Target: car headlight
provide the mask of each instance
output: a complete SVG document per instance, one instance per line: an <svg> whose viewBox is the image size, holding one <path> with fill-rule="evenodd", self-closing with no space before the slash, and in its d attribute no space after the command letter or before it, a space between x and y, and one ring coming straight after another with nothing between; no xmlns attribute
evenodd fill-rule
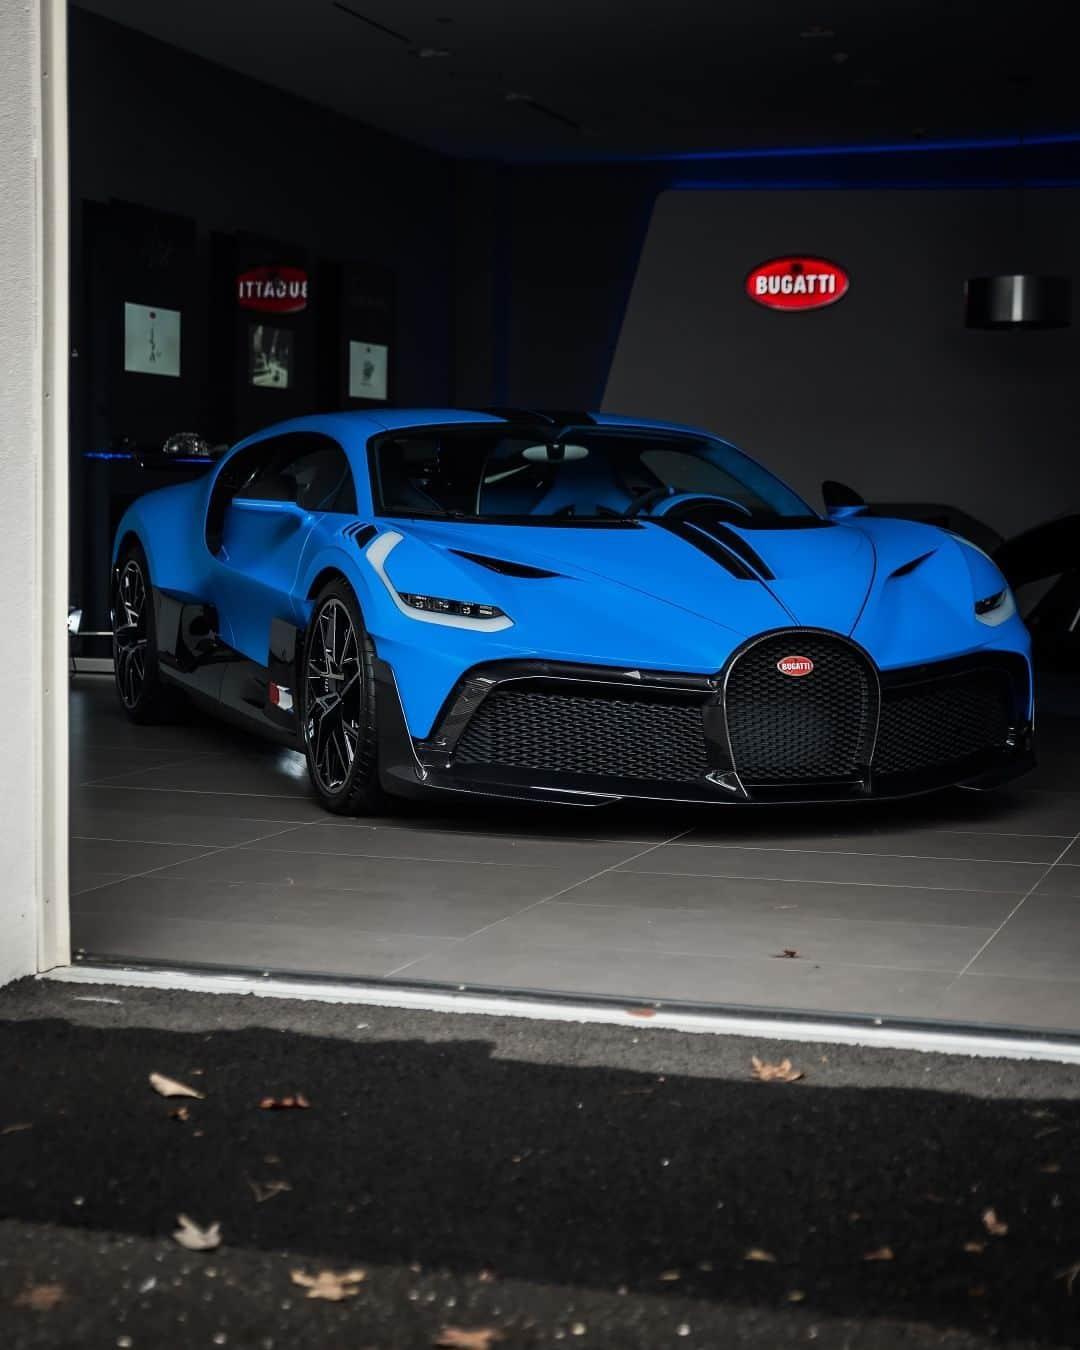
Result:
<svg viewBox="0 0 1080 1350"><path fill-rule="evenodd" d="M494 605L441 598L414 593L398 592L402 600L413 608L439 614L448 614L485 619L505 617L504 611Z"/></svg>
<svg viewBox="0 0 1080 1350"><path fill-rule="evenodd" d="M974 607L975 616L978 621L989 626L997 626L1005 622L1016 613L1016 605L1011 589L1007 586L982 599L976 601Z"/></svg>
<svg viewBox="0 0 1080 1350"><path fill-rule="evenodd" d="M396 607L402 614L417 621L468 630L491 633L501 631L512 626L514 622L499 607L486 603L439 597L423 593L399 591L388 574L385 564L390 553L402 542L403 536L395 531L389 531L378 536L365 550L365 557L378 576Z"/></svg>

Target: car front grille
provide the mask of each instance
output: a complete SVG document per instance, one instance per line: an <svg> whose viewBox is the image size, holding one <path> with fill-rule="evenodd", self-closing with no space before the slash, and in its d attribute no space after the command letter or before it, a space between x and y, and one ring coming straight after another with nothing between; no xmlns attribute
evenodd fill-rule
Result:
<svg viewBox="0 0 1080 1350"><path fill-rule="evenodd" d="M876 774L885 775L918 771L932 766L958 763L980 753L1004 748L1010 732L1012 694L1009 676L1003 671L984 668L887 690L883 697L880 723L873 765Z"/></svg>
<svg viewBox="0 0 1080 1350"><path fill-rule="evenodd" d="M707 756L700 703L682 703L504 689L490 693L469 721L453 756L458 765L489 765L556 773L626 779L689 782L700 779L707 769Z"/></svg>
<svg viewBox="0 0 1080 1350"><path fill-rule="evenodd" d="M762 639L735 656L727 675L725 708L733 763L744 785L857 778L864 774L869 756L877 710L877 682L870 663L852 643L825 635L795 630ZM795 677L780 672L778 663L788 656L806 657L814 663L811 674Z"/></svg>

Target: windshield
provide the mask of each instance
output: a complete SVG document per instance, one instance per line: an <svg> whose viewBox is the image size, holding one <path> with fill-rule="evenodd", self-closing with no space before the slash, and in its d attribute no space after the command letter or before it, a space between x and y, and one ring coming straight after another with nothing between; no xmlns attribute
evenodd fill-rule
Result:
<svg viewBox="0 0 1080 1350"><path fill-rule="evenodd" d="M384 435L376 440L373 455L374 491L379 510L385 515L430 516L509 523L614 523L664 508L665 499L681 493L724 500L732 522L761 525L816 521L820 518L793 492L754 461L723 441L688 434L582 427L545 431L494 425L418 429Z"/></svg>

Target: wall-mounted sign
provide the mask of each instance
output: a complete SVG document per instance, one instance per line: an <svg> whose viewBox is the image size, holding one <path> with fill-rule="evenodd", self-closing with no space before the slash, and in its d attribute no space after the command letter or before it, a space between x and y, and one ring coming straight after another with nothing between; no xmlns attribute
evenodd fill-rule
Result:
<svg viewBox="0 0 1080 1350"><path fill-rule="evenodd" d="M792 255L771 260L753 269L746 278L746 293L757 303L773 309L788 311L817 309L833 304L844 296L849 288L849 278L844 269L823 259L805 255Z"/></svg>
<svg viewBox="0 0 1080 1350"><path fill-rule="evenodd" d="M383 344L367 343L351 340L349 344L349 372L348 393L350 398L363 398L377 400L386 400L388 395L388 347Z"/></svg>
<svg viewBox="0 0 1080 1350"><path fill-rule="evenodd" d="M124 302L124 371L178 377L181 372L181 311Z"/></svg>
<svg viewBox="0 0 1080 1350"><path fill-rule="evenodd" d="M309 275L302 269L286 266L261 266L244 271L237 279L237 301L243 308L278 314L300 312L308 306Z"/></svg>

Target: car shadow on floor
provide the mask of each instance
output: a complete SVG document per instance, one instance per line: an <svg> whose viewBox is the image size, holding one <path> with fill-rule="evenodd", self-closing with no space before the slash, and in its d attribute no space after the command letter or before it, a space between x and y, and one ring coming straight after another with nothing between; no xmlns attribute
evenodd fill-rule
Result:
<svg viewBox="0 0 1080 1350"><path fill-rule="evenodd" d="M517 1061L492 1055L488 1041L338 1040L256 1028L195 1034L148 1029L92 1028L54 1019L0 1023L6 1084L0 1110L0 1213L17 1221L147 1237L168 1236L179 1212L222 1223L225 1245L216 1258L226 1268L229 1248L295 1253L337 1264L370 1263L493 1272L497 1278L692 1298L731 1305L777 1307L798 1290L817 1314L883 1318L1021 1337L1026 1344L1066 1345L1075 1334L1076 1307L1060 1274L1080 1260L1076 1175L1080 1101L988 1100L949 1092L829 1085L830 1068L810 1046L796 1050L807 1081L771 1083ZM164 1100L147 1085L154 1070L195 1085L206 1100ZM286 1178L291 1189L259 1205L250 1184ZM301 1092L310 1108L260 1109L261 1101Z"/></svg>

